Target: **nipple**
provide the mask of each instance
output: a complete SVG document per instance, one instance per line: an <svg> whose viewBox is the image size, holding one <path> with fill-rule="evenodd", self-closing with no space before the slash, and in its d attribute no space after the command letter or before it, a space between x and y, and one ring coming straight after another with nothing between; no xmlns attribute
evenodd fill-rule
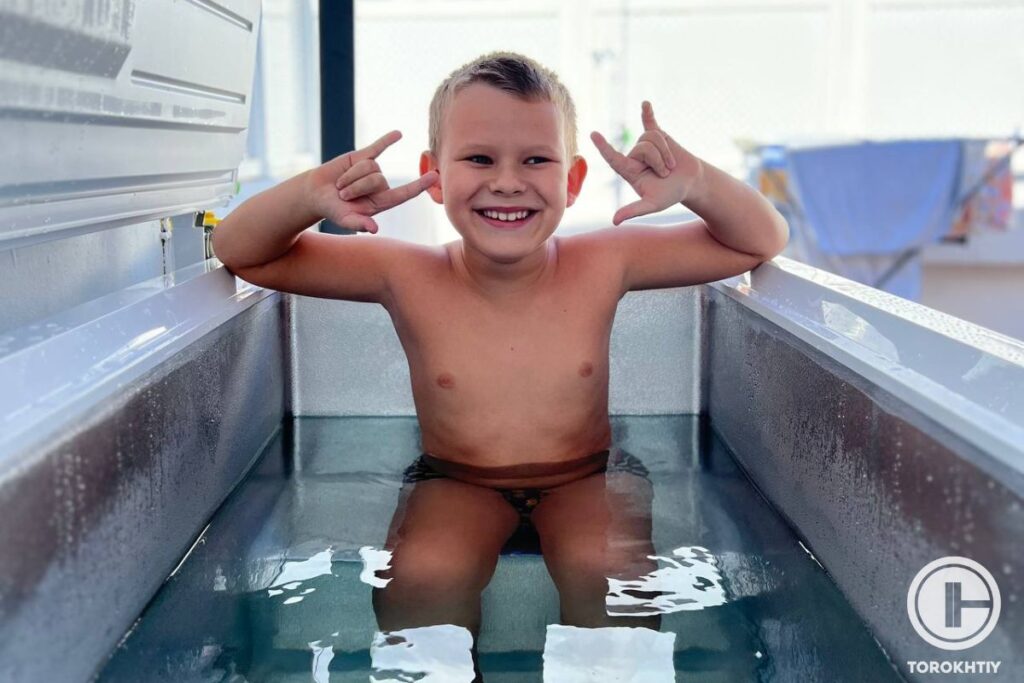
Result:
<svg viewBox="0 0 1024 683"><path fill-rule="evenodd" d="M589 362L583 362L579 368L578 372L581 377L589 377L593 372L593 365Z"/></svg>
<svg viewBox="0 0 1024 683"><path fill-rule="evenodd" d="M454 387L455 383L454 377L449 373L442 373L438 375L436 382L442 388L449 389Z"/></svg>

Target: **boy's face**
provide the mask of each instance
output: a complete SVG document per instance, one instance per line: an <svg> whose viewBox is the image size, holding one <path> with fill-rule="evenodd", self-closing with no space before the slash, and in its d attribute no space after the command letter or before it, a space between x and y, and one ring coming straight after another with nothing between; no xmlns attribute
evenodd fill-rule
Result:
<svg viewBox="0 0 1024 683"><path fill-rule="evenodd" d="M421 174L437 168L441 180L427 191L435 201L444 204L448 217L468 246L499 262L515 262L540 247L556 229L566 209L578 196L587 168L583 157L567 158L561 113L555 103L544 101L525 101L486 84L474 83L459 91L451 101L442 120L438 156L425 152L420 159ZM493 216L493 211L513 215L527 211L526 218L510 221Z"/></svg>

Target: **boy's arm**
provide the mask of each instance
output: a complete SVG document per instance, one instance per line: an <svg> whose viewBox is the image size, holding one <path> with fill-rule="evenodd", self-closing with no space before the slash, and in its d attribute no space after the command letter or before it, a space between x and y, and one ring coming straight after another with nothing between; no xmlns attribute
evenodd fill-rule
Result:
<svg viewBox="0 0 1024 683"><path fill-rule="evenodd" d="M388 273L413 246L388 238L367 239L323 234L305 229L325 217L346 228L374 233L378 228L371 216L413 198L436 181L436 173L429 173L406 185L390 189L374 158L401 137L396 130L367 147L338 157L317 168L292 178L248 200L232 212L214 229L213 244L216 255L233 273L252 283L274 289L313 296L361 301L382 302L388 289Z"/></svg>
<svg viewBox="0 0 1024 683"><path fill-rule="evenodd" d="M692 285L721 279L745 272L782 251L788 239L788 227L784 218L761 194L719 169L689 153L658 127L648 102L643 107L644 133L628 156L617 153L598 132L592 135L595 145L614 170L625 178L641 196L639 200L618 210L612 220L616 225L629 218L659 211L679 201L696 213L700 219L669 227L633 226L596 231L579 237L599 249L619 267L623 280L623 291Z"/></svg>

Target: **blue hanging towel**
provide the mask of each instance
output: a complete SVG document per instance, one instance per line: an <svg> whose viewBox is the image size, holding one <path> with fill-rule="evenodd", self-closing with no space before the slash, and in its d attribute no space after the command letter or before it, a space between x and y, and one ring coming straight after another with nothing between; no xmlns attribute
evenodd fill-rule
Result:
<svg viewBox="0 0 1024 683"><path fill-rule="evenodd" d="M869 142L847 145L787 149L787 156L796 196L819 250L837 256L898 253L936 240L949 229L954 214L962 154L960 140Z"/></svg>

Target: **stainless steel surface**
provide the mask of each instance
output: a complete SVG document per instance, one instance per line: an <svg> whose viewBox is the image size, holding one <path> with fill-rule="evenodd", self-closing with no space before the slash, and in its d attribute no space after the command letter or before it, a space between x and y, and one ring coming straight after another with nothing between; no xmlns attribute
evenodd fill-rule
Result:
<svg viewBox="0 0 1024 683"><path fill-rule="evenodd" d="M1024 377L1024 341L1017 340L929 308L785 258L777 258L745 276L709 286L798 337L802 341L884 389L1005 464L1020 470L1024 457Z"/></svg>
<svg viewBox="0 0 1024 683"><path fill-rule="evenodd" d="M292 411L295 415L312 416L377 415L382 416L415 415L407 363L388 313L379 305L291 297L293 345L291 392ZM620 302L611 340L610 407L611 414L696 414L701 410L701 295L698 287L629 293Z"/></svg>
<svg viewBox="0 0 1024 683"><path fill-rule="evenodd" d="M609 409L612 414L622 415L693 414L701 413L702 345L702 315L701 288L694 287L629 293L620 301L613 329L610 350L611 360Z"/></svg>
<svg viewBox="0 0 1024 683"><path fill-rule="evenodd" d="M347 415L410 416L415 414L406 359L389 316L383 307L373 304L336 301L290 296L293 333L291 368L291 404L293 414L305 416L343 416Z"/></svg>
<svg viewBox="0 0 1024 683"><path fill-rule="evenodd" d="M152 2L129 0L95 0L91 2L44 2L1 0L0 9L0 139L4 140L0 168L0 248L8 249L132 223L137 223L224 203L234 191L235 174L245 148L260 8L259 0Z"/></svg>
<svg viewBox="0 0 1024 683"><path fill-rule="evenodd" d="M282 420L284 382L280 299L272 295L238 312L157 365L84 410L55 415L36 440L0 454L0 518L10 521L0 528L0 681L86 681L116 644Z"/></svg>
<svg viewBox="0 0 1024 683"><path fill-rule="evenodd" d="M163 258L158 221L123 226L99 233L0 251L0 335L20 327L145 280L160 276L163 271Z"/></svg>
<svg viewBox="0 0 1024 683"><path fill-rule="evenodd" d="M719 289L711 290L709 306L709 412L712 423L762 492L792 523L907 677L906 660L1001 660L1005 676L994 680L1010 680L1024 663L1018 644L1024 640L1024 617L1018 608L1024 589L1024 479L1020 463L1008 464L1005 452L984 451L925 414L924 400L906 401L770 321ZM982 643L965 652L941 652L918 637L907 618L907 591L916 573L930 561L946 556L964 556L980 562L995 575L1005 606L995 631ZM918 340L914 346L893 347L928 355L932 349ZM789 321L801 326L809 322L794 315ZM931 332L931 344L942 345L943 339ZM875 310L875 321L886 319L886 312ZM907 323L889 328L914 332ZM1012 384L1012 377L1003 374L998 381ZM799 302L799 285L789 290Z"/></svg>
<svg viewBox="0 0 1024 683"><path fill-rule="evenodd" d="M161 220L122 226L104 231L41 244L35 244L0 251L0 335L158 276L173 273L204 260L202 228L192 227L192 213Z"/></svg>
<svg viewBox="0 0 1024 683"><path fill-rule="evenodd" d="M167 362L193 342L251 306L267 298L280 300L277 294L243 283L212 262L195 265L139 284L82 305L61 314L0 336L0 385L9 388L0 395L0 468L9 466L11 455L47 438L58 438L72 420L115 396L125 386L159 364Z"/></svg>

